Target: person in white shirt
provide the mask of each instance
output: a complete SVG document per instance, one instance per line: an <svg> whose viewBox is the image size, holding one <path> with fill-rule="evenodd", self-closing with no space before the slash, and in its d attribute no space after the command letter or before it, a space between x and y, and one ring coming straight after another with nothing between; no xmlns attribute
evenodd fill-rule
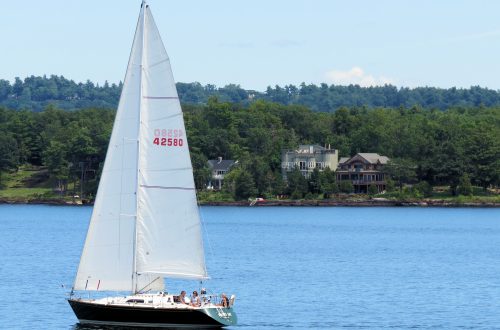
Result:
<svg viewBox="0 0 500 330"><path fill-rule="evenodd" d="M197 291L193 291L193 293L191 297L191 306L198 307L202 306L201 305L201 301L199 296L198 295Z"/></svg>

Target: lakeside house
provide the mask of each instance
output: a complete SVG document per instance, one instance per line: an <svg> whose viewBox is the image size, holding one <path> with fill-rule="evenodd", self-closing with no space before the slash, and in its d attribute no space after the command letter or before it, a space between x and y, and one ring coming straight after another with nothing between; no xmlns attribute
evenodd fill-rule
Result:
<svg viewBox="0 0 500 330"><path fill-rule="evenodd" d="M378 192L383 192L386 188L386 174L384 171L384 167L388 162L390 158L374 153L358 153L352 157L343 157L339 160L336 174L337 182L350 181L354 188L354 193L367 193L369 185L374 184L377 188Z"/></svg>
<svg viewBox="0 0 500 330"><path fill-rule="evenodd" d="M292 150L283 150L281 159L282 161L281 169L283 178L286 179L287 173L296 168L298 168L304 177L309 178L314 169L317 168L321 171L328 167L333 171L336 170L338 163L338 150L329 148L331 146L325 147L317 145L299 145L298 149Z"/></svg>
<svg viewBox="0 0 500 330"><path fill-rule="evenodd" d="M220 190L223 184L224 177L237 162L233 160L225 160L221 158L223 157L218 157L218 159L212 160L208 160L208 165L211 172L211 176L207 185L207 189L211 189Z"/></svg>

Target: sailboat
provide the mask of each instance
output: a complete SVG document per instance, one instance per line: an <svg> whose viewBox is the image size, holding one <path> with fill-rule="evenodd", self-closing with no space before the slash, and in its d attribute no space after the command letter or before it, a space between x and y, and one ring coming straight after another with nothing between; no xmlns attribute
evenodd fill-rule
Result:
<svg viewBox="0 0 500 330"><path fill-rule="evenodd" d="M198 304L187 304L177 295L165 291L165 279L186 279L200 281L208 278L205 261L200 219L188 145L182 112L168 56L148 5L143 0L141 7L122 91L103 170L86 238L75 281L68 302L81 323L155 327L217 327L235 325L238 320L233 309L234 295L229 299L224 294L222 303L218 294L209 295L202 289ZM110 296L91 299L89 291L103 291Z"/></svg>

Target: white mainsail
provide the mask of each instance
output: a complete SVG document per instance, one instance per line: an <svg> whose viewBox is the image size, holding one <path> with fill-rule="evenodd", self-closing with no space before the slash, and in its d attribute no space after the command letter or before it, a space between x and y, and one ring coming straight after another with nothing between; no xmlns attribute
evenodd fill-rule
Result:
<svg viewBox="0 0 500 330"><path fill-rule="evenodd" d="M201 279L207 278L199 217L190 157L182 113L168 57L149 8L143 3L138 22L123 88L86 240L74 286L74 290L121 290L134 291L147 289L163 290L163 277Z"/></svg>

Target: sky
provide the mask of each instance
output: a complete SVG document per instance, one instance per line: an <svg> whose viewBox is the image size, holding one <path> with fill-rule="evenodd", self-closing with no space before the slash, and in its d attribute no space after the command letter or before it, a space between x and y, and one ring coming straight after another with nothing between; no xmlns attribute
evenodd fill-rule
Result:
<svg viewBox="0 0 500 330"><path fill-rule="evenodd" d="M390 84L400 87L434 86L442 88L480 86L500 91L500 0L406 0L352 0L210 0L148 0L170 58L176 81L213 84L219 87L232 83L239 84L242 88L263 91L269 86L306 83L368 86ZM77 82L116 83L123 80L140 6L140 0L0 0L0 79L12 80L33 75L62 75Z"/></svg>

